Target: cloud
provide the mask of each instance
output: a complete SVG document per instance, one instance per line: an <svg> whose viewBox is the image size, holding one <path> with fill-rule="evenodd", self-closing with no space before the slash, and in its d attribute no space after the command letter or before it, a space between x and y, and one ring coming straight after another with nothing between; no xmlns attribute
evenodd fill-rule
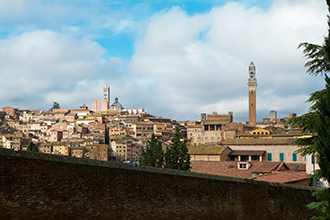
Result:
<svg viewBox="0 0 330 220"><path fill-rule="evenodd" d="M252 59L256 65L258 82L257 97L260 111L275 109L286 113L307 111L303 100L316 88L323 87L324 83L320 80L314 80L305 74L303 67L305 61L302 57L302 52L296 49L299 43L307 41L321 44L326 31L326 8L324 2L314 1L295 2L287 1L276 1L267 11L257 7L246 8L244 4L235 2L229 2L222 7L215 7L207 13L190 16L179 7L174 7L156 14L151 18L143 36L136 44L136 51L130 63L130 71L138 76L152 78L156 88L152 101L153 105L158 105L160 110L166 104L166 111L158 111L165 116L184 119L194 117L198 119L201 111L209 113L216 111L223 113L233 110L237 120L247 120L247 68ZM268 115L258 115L259 120ZM271 98L266 94L272 94Z"/></svg>
<svg viewBox="0 0 330 220"><path fill-rule="evenodd" d="M257 70L256 76L258 81L257 96L257 114L258 120L269 116L269 110L277 110L279 116L284 117L293 112L304 114L308 108L304 102L310 93L325 87L322 77L309 77L303 67L305 60L301 50L296 50L300 42L322 43L327 31L327 7L323 1L313 0L286 0L272 1L269 7L260 7L251 5L250 1L228 2L202 13L187 11L189 7L174 6L152 13L153 7L162 7L148 2L136 4L116 2L88 2L78 5L78 1L57 1L47 4L43 1L10 1L0 0L0 23L4 24L0 33L0 99L2 104L22 108L34 108L48 109L53 101L57 101L65 108L76 108L84 102L91 107L93 99L102 99L102 86L107 83L111 88L111 99L117 96L125 108L144 108L150 114L181 120L199 120L201 112L209 113L216 112L223 114L233 110L235 122L248 120L247 91L248 66L253 59ZM134 53L131 60L125 60L120 57L114 57L109 52L113 48L122 48L126 45L112 45L111 36L119 35L134 37ZM103 39L99 42L110 41L100 45L97 41Z"/></svg>
<svg viewBox="0 0 330 220"><path fill-rule="evenodd" d="M40 102L39 107L45 107L46 103L49 99L60 102L62 100L54 100L48 96L53 97L54 93L63 93L69 98L71 93L74 93L81 81L88 80L91 87L93 87L93 82L99 80L103 80L102 71L106 63L101 57L105 50L94 42L86 40L78 40L71 37L47 30L43 31L35 31L23 33L19 36L10 39L0 40L0 70L1 74L0 89L0 98L3 103L14 104L19 107L30 108L34 106L28 103L33 100ZM21 100L21 103L14 103L17 99ZM71 102L75 103L72 98Z"/></svg>

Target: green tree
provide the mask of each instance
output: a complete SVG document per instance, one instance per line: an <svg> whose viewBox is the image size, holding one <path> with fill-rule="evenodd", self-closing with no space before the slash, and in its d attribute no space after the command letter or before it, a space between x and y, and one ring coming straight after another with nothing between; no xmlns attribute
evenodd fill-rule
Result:
<svg viewBox="0 0 330 220"><path fill-rule="evenodd" d="M57 102L53 102L52 107L51 106L50 110L56 109L60 109L60 104Z"/></svg>
<svg viewBox="0 0 330 220"><path fill-rule="evenodd" d="M187 140L185 138L182 142L181 139L180 130L178 126L175 128L175 132L174 135L171 140L172 144L168 147L167 147L165 155L165 168L183 170L188 170L191 168L190 163L190 156L188 152L188 149L186 145Z"/></svg>
<svg viewBox="0 0 330 220"><path fill-rule="evenodd" d="M156 138L154 134L152 134L151 138L148 142L145 149L142 148L141 154L139 158L139 164L144 166L159 167L159 168L163 167L164 163L164 153L162 147L162 143Z"/></svg>
<svg viewBox="0 0 330 220"><path fill-rule="evenodd" d="M37 145L35 144L31 141L28 145L27 147L27 151L38 152L39 152Z"/></svg>
<svg viewBox="0 0 330 220"><path fill-rule="evenodd" d="M311 103L311 107L309 108L309 112L299 117L290 119L285 122L285 125L301 128L303 132L312 132L314 136L304 139L298 139L292 143L301 147L297 152L304 156L305 155L314 155L316 152L319 156L319 162L320 170L315 171L312 178L323 179L330 182L330 80L327 75L330 70L330 19L328 14L328 36L325 37L324 44L323 46L307 43L301 43L298 48L304 48L303 53L308 60L304 66L308 68L307 71L310 75L315 76L320 75L325 77L326 87L325 89L312 93L307 101L307 102ZM312 194L316 197L317 201L308 205L309 208L314 209L323 214L319 217L313 217L313 219L330 219L330 188L325 189L316 191ZM328 11L330 12L330 0L327 0Z"/></svg>

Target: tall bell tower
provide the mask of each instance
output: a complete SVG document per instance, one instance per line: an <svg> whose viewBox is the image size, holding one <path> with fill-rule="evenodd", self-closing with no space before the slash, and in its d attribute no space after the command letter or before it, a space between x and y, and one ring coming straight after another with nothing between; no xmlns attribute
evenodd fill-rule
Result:
<svg viewBox="0 0 330 220"><path fill-rule="evenodd" d="M257 81L255 76L256 72L256 69L252 61L251 62L248 69L249 69L249 76L248 81L249 99L249 126L251 126L255 127L256 125L256 93Z"/></svg>
<svg viewBox="0 0 330 220"><path fill-rule="evenodd" d="M110 87L106 84L103 88L103 99L107 101L109 104L110 102Z"/></svg>

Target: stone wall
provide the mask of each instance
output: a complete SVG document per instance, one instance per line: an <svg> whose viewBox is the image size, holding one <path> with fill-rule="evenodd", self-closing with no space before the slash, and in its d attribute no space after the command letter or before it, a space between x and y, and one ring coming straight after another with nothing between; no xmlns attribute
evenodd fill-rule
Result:
<svg viewBox="0 0 330 220"><path fill-rule="evenodd" d="M228 220L233 219L309 219L314 214L304 206L314 200L310 196L312 189L288 185L274 184L262 182L201 174L179 171L140 167L112 162L106 162L29 152L18 152L0 148L0 219L224 219Z"/></svg>

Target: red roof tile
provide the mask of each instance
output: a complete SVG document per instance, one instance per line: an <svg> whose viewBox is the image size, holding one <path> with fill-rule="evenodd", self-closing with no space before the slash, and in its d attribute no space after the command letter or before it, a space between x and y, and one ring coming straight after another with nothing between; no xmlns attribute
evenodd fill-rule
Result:
<svg viewBox="0 0 330 220"><path fill-rule="evenodd" d="M303 180L309 179L309 175L304 172L297 172L290 170L286 171L278 171L261 175L255 176L254 179L257 180L270 182L283 183L290 183Z"/></svg>
<svg viewBox="0 0 330 220"><path fill-rule="evenodd" d="M232 150L228 155L234 156L243 155L250 156L248 155L253 156L251 155L256 156L260 156L262 155L267 151L263 150Z"/></svg>
<svg viewBox="0 0 330 220"><path fill-rule="evenodd" d="M276 168L283 162L249 162L250 166L251 165L249 169L238 169L237 166L238 162L234 161L192 161L191 164L192 169L191 170L192 172L209 174L216 175L227 176L239 178L245 178L249 179L252 178L253 173L265 173L270 172L277 169Z"/></svg>

